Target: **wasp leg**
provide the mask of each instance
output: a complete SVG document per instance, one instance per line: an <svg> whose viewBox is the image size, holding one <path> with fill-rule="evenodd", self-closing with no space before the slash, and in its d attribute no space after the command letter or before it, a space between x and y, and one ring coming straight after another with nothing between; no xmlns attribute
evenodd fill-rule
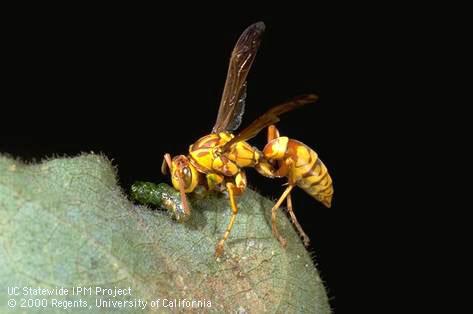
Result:
<svg viewBox="0 0 473 314"><path fill-rule="evenodd" d="M280 174L285 170L284 169L276 170L276 168L280 168L281 163L277 160L267 159L262 156L258 159L258 163L255 165L255 169L262 175L269 178L275 178L285 176ZM275 139L279 137L279 132L274 125L269 125L267 132L267 143L269 143ZM262 155L262 153L258 151L259 154Z"/></svg>
<svg viewBox="0 0 473 314"><path fill-rule="evenodd" d="M245 191L247 184L246 174L243 170L239 170L241 171L235 176L235 181L236 187L233 191L237 194L235 195L240 195Z"/></svg>
<svg viewBox="0 0 473 314"><path fill-rule="evenodd" d="M207 185L210 191L211 190L217 190L220 184L223 182L224 178L223 176L215 173L208 173L206 176Z"/></svg>
<svg viewBox="0 0 473 314"><path fill-rule="evenodd" d="M276 170L274 166L274 162L267 160L264 158L260 158L258 162L255 166L255 170L260 174L266 177L271 178L276 178L275 173L276 175Z"/></svg>
<svg viewBox="0 0 473 314"><path fill-rule="evenodd" d="M279 168L272 173L276 177L287 177L288 179L288 183L291 185L295 185L295 179L293 175L294 171L293 170L294 161L290 158L289 157L288 159L278 162L279 166Z"/></svg>
<svg viewBox="0 0 473 314"><path fill-rule="evenodd" d="M238 212L238 209L235 198L235 194L239 194L241 193L241 189L236 186L232 183L231 182L227 182L226 187L229 194L229 197L232 210L232 213L229 224L228 224L225 232L222 238L217 244L215 250L215 256L218 257L222 255L224 246L224 243L228 237L230 233L234 223L236 216Z"/></svg>
<svg viewBox="0 0 473 314"><path fill-rule="evenodd" d="M294 186L292 185L288 185L288 186L279 199L272 209L271 211L272 229L273 235L277 238L280 243L282 247L286 247L287 241L282 237L277 229L276 222L276 218L277 210L281 205L284 200L290 193Z"/></svg>
<svg viewBox="0 0 473 314"><path fill-rule="evenodd" d="M279 131L278 130L275 125L270 125L268 128L267 137L267 141L268 143L277 138L280 137Z"/></svg>
<svg viewBox="0 0 473 314"><path fill-rule="evenodd" d="M296 181L294 177L294 164L293 159L289 158L280 163L280 167L275 172L275 176L283 176L288 177L288 186L281 196L280 198L271 211L272 219L272 231L275 237L279 240L280 244L284 247L286 246L286 241L280 234L277 229L276 222L276 218L277 210L281 205L285 198L289 196L290 198L290 193L292 189L295 185Z"/></svg>
<svg viewBox="0 0 473 314"><path fill-rule="evenodd" d="M161 171L163 175L167 175L167 169L171 170L172 165L171 156L170 154L166 153L164 156L163 161L161 167Z"/></svg>
<svg viewBox="0 0 473 314"><path fill-rule="evenodd" d="M292 222L295 226L300 236L302 237L304 245L307 247L309 244L310 240L309 238L303 230L298 221L293 211L292 200L291 194L288 194L287 199L287 208Z"/></svg>
<svg viewBox="0 0 473 314"><path fill-rule="evenodd" d="M280 136L280 134L278 130L275 125L271 125L268 127L267 134L267 143L269 143L275 139L279 138ZM280 167L281 163L279 161L275 160L269 160L269 163L274 166L279 167Z"/></svg>

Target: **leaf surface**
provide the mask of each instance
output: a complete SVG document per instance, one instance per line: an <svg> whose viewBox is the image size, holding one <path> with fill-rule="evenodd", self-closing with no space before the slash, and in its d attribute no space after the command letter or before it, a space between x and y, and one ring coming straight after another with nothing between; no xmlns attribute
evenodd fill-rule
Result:
<svg viewBox="0 0 473 314"><path fill-rule="evenodd" d="M88 306L71 308L73 313L116 312L137 313L160 312L221 312L258 313L266 311L272 313L330 313L327 297L322 282L310 257L284 213L279 213L278 227L288 242L287 249L282 249L272 235L269 209L274 203L248 189L238 201L239 212L233 229L226 243L224 256L217 261L214 257L214 246L225 230L232 211L224 194L213 194L202 199L190 198L193 209L191 218L184 223L176 223L166 212L132 204L117 185L116 171L105 157L93 153L72 158L61 158L28 165L5 156L0 156L0 301L0 312L24 313L32 309L19 307L21 300L30 296L9 296L6 287L61 288L69 289L69 296L41 296L48 300L48 306L41 311L49 313L64 313L64 307L52 307L52 299L74 301L83 300ZM132 307L100 308L96 306L97 300L131 301L140 299L148 303L143 310ZM164 300L200 300L212 306L189 308L185 306L164 307ZM131 289L131 296L96 296L96 287ZM72 287L93 287L92 295L79 296L71 295ZM7 301L13 298L17 303L16 307L8 308ZM155 307L151 307L151 301L155 301Z"/></svg>

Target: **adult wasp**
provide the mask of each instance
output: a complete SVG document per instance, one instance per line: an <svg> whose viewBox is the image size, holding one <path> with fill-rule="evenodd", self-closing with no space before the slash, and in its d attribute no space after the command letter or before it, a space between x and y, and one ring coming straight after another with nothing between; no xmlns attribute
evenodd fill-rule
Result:
<svg viewBox="0 0 473 314"><path fill-rule="evenodd" d="M280 115L306 104L316 101L317 97L313 95L304 95L274 107L261 116L235 136L233 133L240 125L245 106L246 90L246 78L255 58L265 27L264 22L259 22L250 26L241 34L232 52L222 97L216 121L211 133L202 137L189 147L188 155L179 155L172 158L170 154L165 154L162 166L163 175L170 171L172 183L175 189L180 191L184 211L183 216L190 216L190 208L185 194L192 192L199 186L203 186L209 190L227 191L232 210L232 214L225 232L215 248L215 255L220 256L223 252L224 244L230 233L238 212L236 197L245 191L247 184L244 168L253 167L262 174L270 177L276 174L272 164L265 159L261 151L250 145L247 141L255 136L263 129L278 122Z"/></svg>

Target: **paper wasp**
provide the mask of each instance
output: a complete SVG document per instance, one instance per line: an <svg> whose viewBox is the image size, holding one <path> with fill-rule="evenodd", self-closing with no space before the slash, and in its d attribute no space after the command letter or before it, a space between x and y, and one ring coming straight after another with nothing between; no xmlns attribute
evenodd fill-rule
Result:
<svg viewBox="0 0 473 314"><path fill-rule="evenodd" d="M231 231L238 211L236 197L244 192L247 185L246 177L243 167L253 167L263 175L271 176L275 175L273 167L263 156L259 150L246 142L255 136L263 129L278 122L280 115L303 105L313 102L318 98L314 95L305 95L272 108L244 129L236 136L231 133L239 127L244 112L246 93L246 78L256 55L265 26L263 22L258 22L248 27L239 38L232 52L226 80L216 122L210 134L202 137L189 147L189 154L172 157L165 153L162 168L163 174L167 174L167 169L170 170L172 183L175 189L180 191L185 216L190 215L190 208L185 194L194 191L197 186L204 186L210 190L227 191L232 209L232 216L223 236L216 246L215 255L220 256L223 251L224 243Z"/></svg>

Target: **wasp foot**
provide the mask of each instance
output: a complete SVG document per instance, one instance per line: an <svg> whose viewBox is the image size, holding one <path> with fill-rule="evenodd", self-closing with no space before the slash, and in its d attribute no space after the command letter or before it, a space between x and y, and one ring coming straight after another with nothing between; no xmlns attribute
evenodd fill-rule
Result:
<svg viewBox="0 0 473 314"><path fill-rule="evenodd" d="M219 241L216 246L215 249L215 257L219 257L223 254L224 248L224 241Z"/></svg>

